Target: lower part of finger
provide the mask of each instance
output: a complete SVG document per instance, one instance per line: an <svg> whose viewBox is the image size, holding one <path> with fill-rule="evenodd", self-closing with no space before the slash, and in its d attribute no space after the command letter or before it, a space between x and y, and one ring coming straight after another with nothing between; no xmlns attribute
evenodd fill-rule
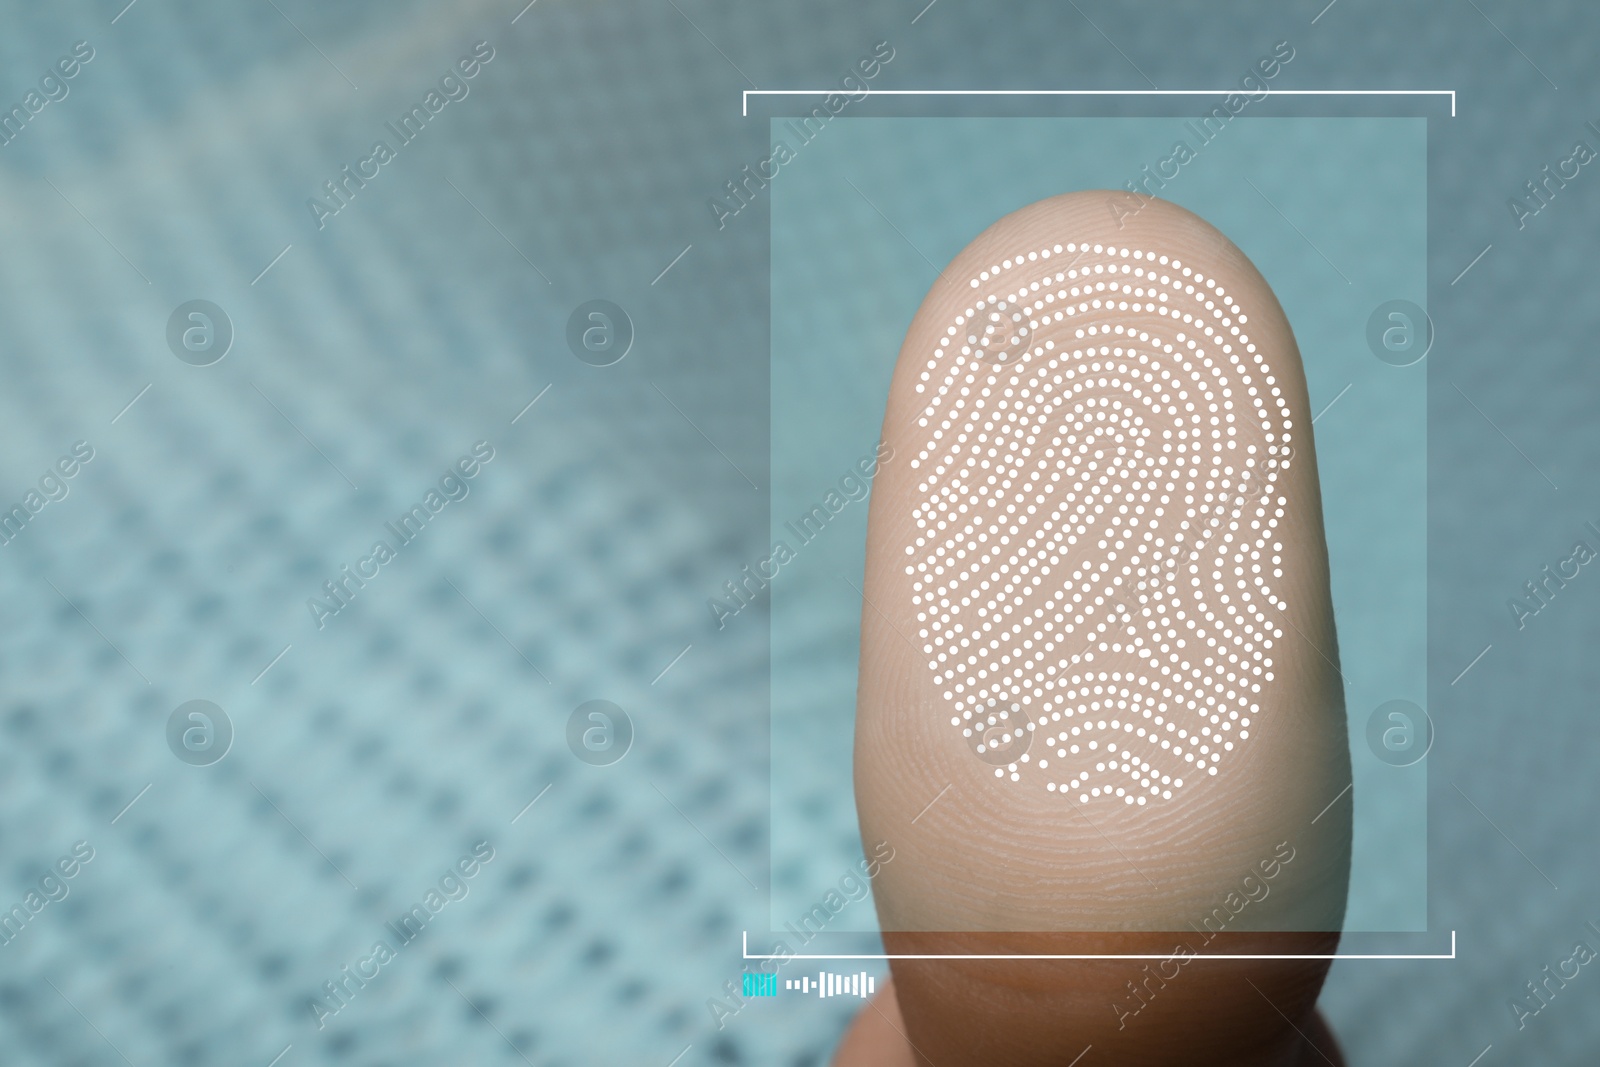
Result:
<svg viewBox="0 0 1600 1067"><path fill-rule="evenodd" d="M885 935L890 954L1107 955L1149 957L1102 960L894 960L894 980L863 1010L838 1050L835 1067L876 1064L888 1067L1013 1067L1064 1067L1079 1058L1076 1067L1183 1064L1240 1067L1344 1066L1336 1041L1314 1006L1330 961L1282 957L1331 955L1337 944L1336 933L1215 934L1202 945L1196 934L898 934ZM1222 955L1280 957L1267 959L1215 959Z"/></svg>

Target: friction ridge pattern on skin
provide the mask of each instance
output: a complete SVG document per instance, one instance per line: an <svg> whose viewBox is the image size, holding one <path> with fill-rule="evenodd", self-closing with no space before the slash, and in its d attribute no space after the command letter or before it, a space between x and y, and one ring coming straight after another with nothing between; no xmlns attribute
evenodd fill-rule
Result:
<svg viewBox="0 0 1600 1067"><path fill-rule="evenodd" d="M1226 754L1248 739L1263 683L1273 680L1273 648L1280 639L1282 546L1276 538L1287 504L1278 481L1290 465L1292 419L1274 370L1244 330L1249 316L1215 280L1156 250L1069 242L1016 253L969 279L974 301L947 323L916 380L924 443L910 462L918 479L914 542L906 547L921 650L951 712L950 723L1003 782L1030 779L1061 796L1137 805L1170 800L1193 776L1215 776Z"/></svg>

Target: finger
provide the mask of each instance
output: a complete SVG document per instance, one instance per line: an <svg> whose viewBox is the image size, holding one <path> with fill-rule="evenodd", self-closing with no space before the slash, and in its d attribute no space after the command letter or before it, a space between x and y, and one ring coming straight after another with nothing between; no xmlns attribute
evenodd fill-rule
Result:
<svg viewBox="0 0 1600 1067"><path fill-rule="evenodd" d="M885 984L856 1018L835 1052L832 1067L932 1067L934 1061L911 1046L892 981ZM1345 1067L1346 1062L1334 1036L1321 1015L1317 1012L1304 1033L1299 1047L1287 1061L1295 1067L1315 1067L1325 1063L1331 1067ZM1094 1051L1090 1044L1080 1055L1080 1064ZM1060 1047L1071 1047L1069 1041L1055 1043Z"/></svg>
<svg viewBox="0 0 1600 1067"><path fill-rule="evenodd" d="M908 330L889 396L883 438L892 451L873 488L865 579L855 776L863 840L894 845L874 890L890 953L945 951L1174 954L1181 946L1155 931L1182 931L1189 940L1179 980L1140 1001L1126 987L1149 961L896 961L897 1000L912 1044L937 1044L940 1067L969 1062L1048 1063L1098 1040L1119 1043L1115 1063L1162 1062L1173 1036L1224 1062L1245 1043L1265 1055L1294 1055L1328 963L1315 960L1209 961L1193 957L1240 949L1251 954L1331 952L1334 938L1281 933L1337 931L1343 919L1349 856L1349 804L1322 810L1351 780L1306 389L1293 334L1269 287L1240 251L1208 224L1177 206L1154 200L1119 229L1105 192L1046 199L996 222L942 271ZM977 937L1015 931L1054 934L1053 939Z"/></svg>
<svg viewBox="0 0 1600 1067"><path fill-rule="evenodd" d="M891 980L883 985L856 1018L835 1053L834 1067L920 1067L928 1061L923 1056L920 1062L908 1039Z"/></svg>

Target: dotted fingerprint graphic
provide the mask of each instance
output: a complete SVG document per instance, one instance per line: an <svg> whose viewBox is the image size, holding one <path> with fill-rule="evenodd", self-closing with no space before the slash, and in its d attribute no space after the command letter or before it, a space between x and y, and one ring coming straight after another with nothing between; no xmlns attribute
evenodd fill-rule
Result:
<svg viewBox="0 0 1600 1067"><path fill-rule="evenodd" d="M1244 331L1249 318L1216 281L1161 253L1102 245L1058 244L1005 259L970 280L976 300L946 328L914 386L926 403L918 423L928 434L911 465L918 473L917 537L906 550L922 649L953 713L949 722L1002 781L1034 776L1050 793L1136 805L1171 799L1188 778L1217 774L1224 755L1249 737L1263 683L1272 680L1272 649L1284 634L1275 621L1286 605L1273 586L1283 575L1278 529L1286 504L1278 483L1290 463L1291 419L1273 370Z"/></svg>

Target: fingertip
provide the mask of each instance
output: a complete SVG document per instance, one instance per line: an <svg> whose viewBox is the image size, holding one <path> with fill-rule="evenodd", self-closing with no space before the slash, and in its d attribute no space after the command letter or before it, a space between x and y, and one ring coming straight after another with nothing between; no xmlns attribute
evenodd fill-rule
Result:
<svg viewBox="0 0 1600 1067"><path fill-rule="evenodd" d="M940 1065L1066 1063L1092 1043L1118 1050L1102 1062L1162 1064L1190 1044L1185 1062L1294 1065L1328 960L1192 961L1174 990L1147 969L1183 935L1133 931L1227 929L1207 952L1244 937L1262 954L1331 954L1337 933L1343 919L1349 851L1348 808L1325 806L1349 781L1349 758L1304 374L1291 328L1265 280L1224 234L1180 206L1155 201L1124 227L1111 227L1100 192L1057 196L1008 215L971 242L931 288L908 331L889 398L883 437L897 456L873 486L855 754L862 840L891 840L900 857L874 888L891 953L1142 954L1144 960L895 960L894 1016L873 1009L851 1041L888 1040L900 1028Z"/></svg>

